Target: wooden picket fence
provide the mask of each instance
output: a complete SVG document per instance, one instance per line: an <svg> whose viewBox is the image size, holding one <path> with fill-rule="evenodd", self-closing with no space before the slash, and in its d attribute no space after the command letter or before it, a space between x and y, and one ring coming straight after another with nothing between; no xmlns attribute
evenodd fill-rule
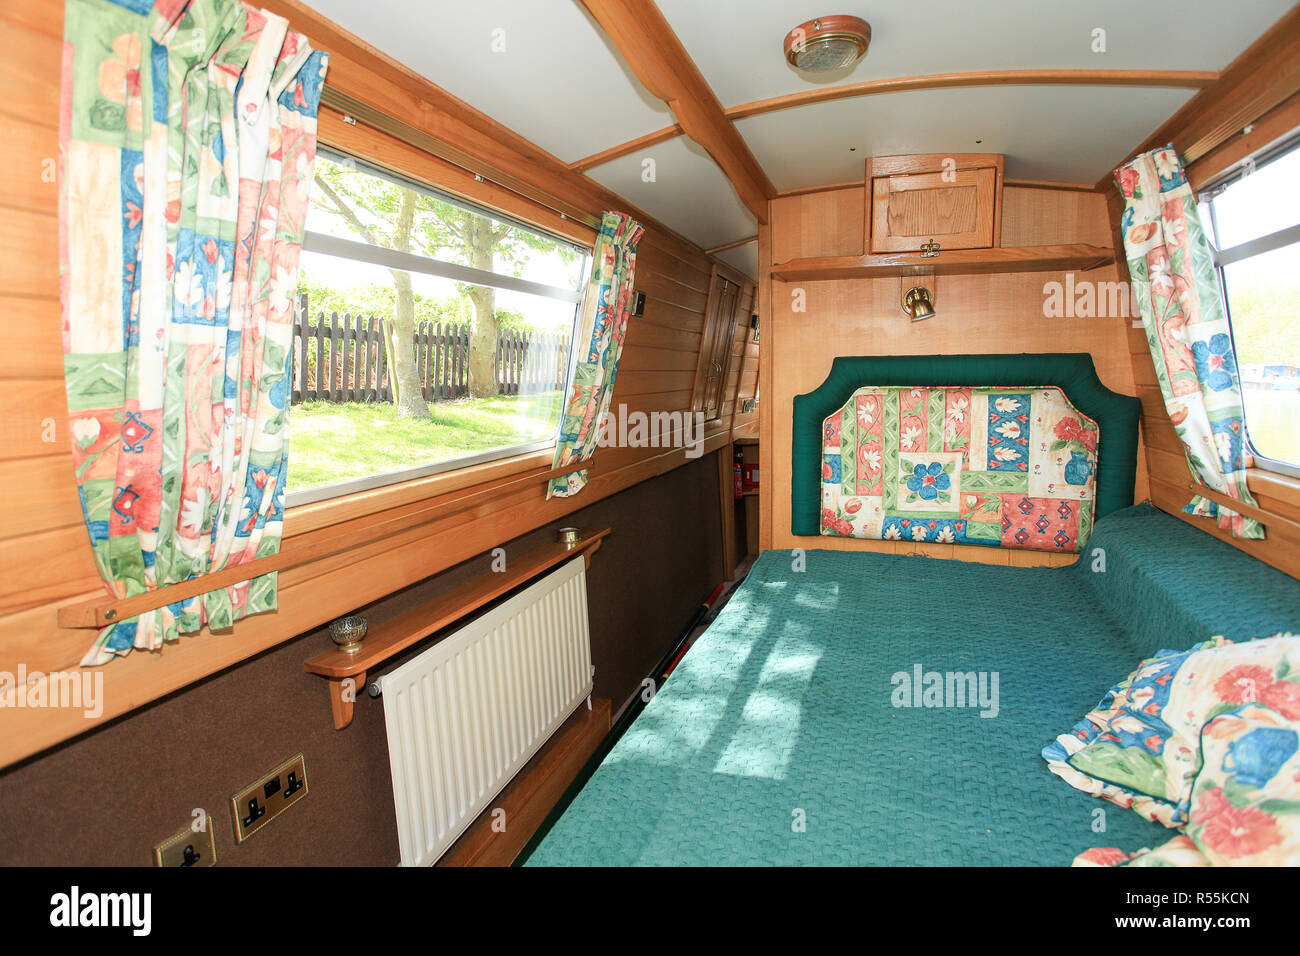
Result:
<svg viewBox="0 0 1300 956"><path fill-rule="evenodd" d="M311 321L306 294L301 296L293 327L294 368L292 402L388 402L392 400L383 335L383 317L319 312ZM516 330L501 330L497 337L494 365L498 395L532 394L562 388L567 370L569 341L567 336ZM436 322L417 322L412 344L425 401L442 401L468 396L469 324Z"/></svg>

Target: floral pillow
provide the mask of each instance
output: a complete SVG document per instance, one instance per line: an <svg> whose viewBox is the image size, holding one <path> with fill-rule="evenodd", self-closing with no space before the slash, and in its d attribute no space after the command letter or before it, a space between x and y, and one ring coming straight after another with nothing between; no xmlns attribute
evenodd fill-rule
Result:
<svg viewBox="0 0 1300 956"><path fill-rule="evenodd" d="M1288 634L1235 645L1218 636L1183 653L1162 651L1148 660L1109 692L1092 712L1042 752L1052 771L1077 788L1131 808L1153 820L1182 830L1184 836L1129 858L1119 850L1090 850L1075 862L1097 865L1127 862L1131 865L1186 863L1194 850L1210 865L1300 863L1300 637Z"/></svg>
<svg viewBox="0 0 1300 956"><path fill-rule="evenodd" d="M1173 729L1160 717L1169 703L1173 676L1195 654L1229 645L1224 637L1215 637L1184 652L1160 650L1110 690L1097 705L1070 730L1043 749L1042 754L1050 769L1072 786L1132 810L1152 820L1173 828L1185 819L1185 808L1180 808L1175 798L1180 786L1172 780L1164 756ZM1184 763L1188 755L1177 749L1170 755L1175 764Z"/></svg>
<svg viewBox="0 0 1300 956"><path fill-rule="evenodd" d="M1300 865L1300 726L1266 705L1251 703L1207 722L1202 735L1202 768L1194 781L1185 833L1152 850L1143 850L1131 856L1113 847L1088 850L1075 859L1075 865L1185 866L1206 865Z"/></svg>

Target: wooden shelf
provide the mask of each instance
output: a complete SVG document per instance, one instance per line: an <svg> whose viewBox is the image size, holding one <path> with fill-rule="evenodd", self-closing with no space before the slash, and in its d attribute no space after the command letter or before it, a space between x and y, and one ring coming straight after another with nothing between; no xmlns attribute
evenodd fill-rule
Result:
<svg viewBox="0 0 1300 956"><path fill-rule="evenodd" d="M932 269L935 275L952 275L1054 271L1086 271L1114 262L1113 249L1085 244L1070 244L940 251L936 256L925 258L917 252L795 259L773 265L771 276L782 281L807 281L893 277L915 274L916 269Z"/></svg>
<svg viewBox="0 0 1300 956"><path fill-rule="evenodd" d="M485 574L439 597L369 629L359 649L352 652L330 649L304 661L304 670L328 678L335 729L343 729L352 721L354 701L364 686L366 673L408 648L551 568L582 554L589 568L591 556L600 546L610 529L583 528L576 544L550 543L509 561L505 572Z"/></svg>

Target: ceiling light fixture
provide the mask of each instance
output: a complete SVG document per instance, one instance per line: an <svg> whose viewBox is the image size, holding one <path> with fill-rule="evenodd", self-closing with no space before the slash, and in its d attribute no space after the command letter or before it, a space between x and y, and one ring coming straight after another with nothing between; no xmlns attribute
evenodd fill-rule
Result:
<svg viewBox="0 0 1300 956"><path fill-rule="evenodd" d="M828 72L844 69L854 64L865 55L871 38L871 28L865 20L854 16L835 15L818 18L799 25L788 33L784 42L785 55L789 63L797 69L806 72Z"/></svg>

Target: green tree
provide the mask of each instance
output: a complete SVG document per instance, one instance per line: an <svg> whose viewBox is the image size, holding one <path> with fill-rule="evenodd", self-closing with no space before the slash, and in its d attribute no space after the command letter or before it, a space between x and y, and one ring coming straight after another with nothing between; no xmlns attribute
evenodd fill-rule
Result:
<svg viewBox="0 0 1300 956"><path fill-rule="evenodd" d="M322 157L317 159L313 203L335 215L366 242L384 248L436 258L491 272L497 259L517 273L532 252L555 253L568 263L577 255L565 245L442 200L414 188L402 186L374 175ZM394 302L386 324L385 344L398 417L430 418L429 408L422 398L412 345L416 319L416 299L408 272L392 269ZM495 360L498 318L495 312L495 290L480 286L457 284L474 308L468 367L469 388L472 398L490 397L497 393Z"/></svg>

